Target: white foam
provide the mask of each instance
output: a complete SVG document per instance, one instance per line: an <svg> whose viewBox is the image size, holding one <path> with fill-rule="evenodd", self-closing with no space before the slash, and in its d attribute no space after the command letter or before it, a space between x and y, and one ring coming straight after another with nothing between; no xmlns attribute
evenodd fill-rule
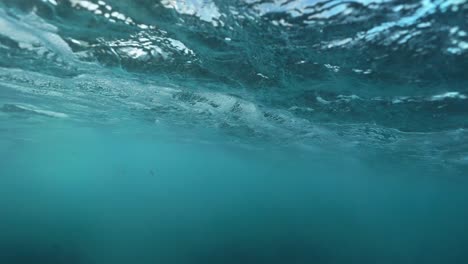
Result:
<svg viewBox="0 0 468 264"><path fill-rule="evenodd" d="M28 111L43 115L51 117L60 118L66 118L70 117L68 115L64 113L47 110L41 109L35 106L27 104L13 104L18 108Z"/></svg>
<svg viewBox="0 0 468 264"><path fill-rule="evenodd" d="M42 1L47 3L47 2L55 6L57 6L57 4L56 0L42 0Z"/></svg>
<svg viewBox="0 0 468 264"><path fill-rule="evenodd" d="M20 47L29 50L35 50L39 52L43 52L47 49L59 55L66 59L71 60L75 59L74 55L71 49L65 41L60 36L56 34L57 28L47 23L34 13L22 16L17 20L9 16L2 10L0 10L0 35L3 35L17 42Z"/></svg>
<svg viewBox="0 0 468 264"><path fill-rule="evenodd" d="M210 0L162 0L161 3L164 7L176 10L178 13L188 15L196 16L201 20L212 24L217 27L220 23L219 19L221 18L221 14L218 8L215 3Z"/></svg>
<svg viewBox="0 0 468 264"><path fill-rule="evenodd" d="M75 7L81 7L86 9L90 11L93 11L99 8L99 5L91 2L90 1L82 0L69 0L72 6Z"/></svg>
<svg viewBox="0 0 468 264"><path fill-rule="evenodd" d="M467 96L462 94L458 92L448 92L441 94L432 96L430 100L433 101L438 101L448 99L467 99Z"/></svg>

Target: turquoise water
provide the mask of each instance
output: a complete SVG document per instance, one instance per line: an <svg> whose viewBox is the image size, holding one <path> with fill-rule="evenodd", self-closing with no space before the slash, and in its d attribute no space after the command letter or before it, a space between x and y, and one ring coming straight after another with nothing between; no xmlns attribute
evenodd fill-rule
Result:
<svg viewBox="0 0 468 264"><path fill-rule="evenodd" d="M468 142L467 37L468 5L466 1L251 1L167 0L158 1L0 0L0 264L211 263L468 263L468 191Z"/></svg>
<svg viewBox="0 0 468 264"><path fill-rule="evenodd" d="M29 135L29 139L11 140L6 148L2 148L2 252L6 263L296 263L462 263L466 256L467 233L466 228L467 204L466 181L464 177L429 163L390 157L361 158L333 153L314 152L291 149L250 149L237 146L196 142L182 142L153 127L135 123L101 127L52 122L48 124L38 124L33 128L15 128L17 137Z"/></svg>

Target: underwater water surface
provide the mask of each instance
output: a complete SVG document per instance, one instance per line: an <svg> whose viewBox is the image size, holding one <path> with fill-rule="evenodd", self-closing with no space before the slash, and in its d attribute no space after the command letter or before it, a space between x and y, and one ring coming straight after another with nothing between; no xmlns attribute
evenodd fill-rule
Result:
<svg viewBox="0 0 468 264"><path fill-rule="evenodd" d="M468 2L464 0L430 0L412 1L384 0L275 0L267 1L245 0L0 0L0 264L215 263L331 263L468 263Z"/></svg>

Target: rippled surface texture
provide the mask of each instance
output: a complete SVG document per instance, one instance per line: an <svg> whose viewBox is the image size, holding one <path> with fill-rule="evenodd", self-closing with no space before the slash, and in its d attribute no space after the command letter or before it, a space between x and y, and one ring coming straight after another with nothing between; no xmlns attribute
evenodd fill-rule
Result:
<svg viewBox="0 0 468 264"><path fill-rule="evenodd" d="M468 2L464 0L231 0L0 0L0 264L196 263L468 263L468 229L468 63Z"/></svg>

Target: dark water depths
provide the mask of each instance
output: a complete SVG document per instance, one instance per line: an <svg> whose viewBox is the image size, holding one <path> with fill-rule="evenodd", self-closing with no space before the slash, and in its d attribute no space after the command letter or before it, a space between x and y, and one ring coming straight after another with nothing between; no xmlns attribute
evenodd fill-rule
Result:
<svg viewBox="0 0 468 264"><path fill-rule="evenodd" d="M402 1L380 0L339 1L301 0L289 1L143 0L95 1L71 0L0 0L0 264L212 263L468 263L468 131L468 3L464 0Z"/></svg>

